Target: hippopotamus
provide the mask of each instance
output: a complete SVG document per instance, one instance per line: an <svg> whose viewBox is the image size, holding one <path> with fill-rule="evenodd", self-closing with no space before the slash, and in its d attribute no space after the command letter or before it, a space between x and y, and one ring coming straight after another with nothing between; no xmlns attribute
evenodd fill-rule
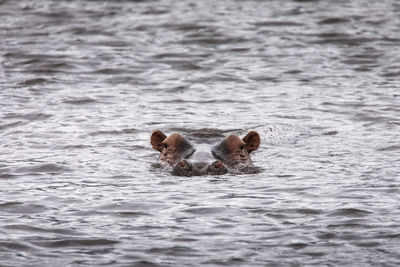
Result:
<svg viewBox="0 0 400 267"><path fill-rule="evenodd" d="M159 161L162 165L172 167L172 175L183 176L214 175L221 175L230 172L236 173L246 169L252 164L250 153L258 149L260 142L260 137L257 132L251 131L242 138L236 135L231 134L212 144L206 143L195 144L185 137L178 133L174 133L167 137L162 131L156 130L151 135L150 141L152 148L160 152Z"/></svg>

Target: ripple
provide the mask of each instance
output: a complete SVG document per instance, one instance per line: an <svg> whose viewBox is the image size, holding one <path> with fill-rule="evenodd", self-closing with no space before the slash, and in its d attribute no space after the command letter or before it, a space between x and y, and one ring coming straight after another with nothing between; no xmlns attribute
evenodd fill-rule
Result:
<svg viewBox="0 0 400 267"><path fill-rule="evenodd" d="M337 221L333 222L327 226L329 228L338 229L342 228L347 229L354 229L355 232L358 229L372 229L375 227L372 225L368 224L368 221L364 220L355 220L349 219L351 220L347 220Z"/></svg>
<svg viewBox="0 0 400 267"><path fill-rule="evenodd" d="M376 151L386 151L390 152L391 151L395 151L400 150L400 145L393 145L389 146L383 147L377 149Z"/></svg>
<svg viewBox="0 0 400 267"><path fill-rule="evenodd" d="M183 40L179 41L180 44L185 45L194 45L192 44L201 45L221 45L228 44L241 43L249 41L248 39L241 37L232 37L222 36L204 37L200 35L199 36L195 35L191 35L193 36L186 36Z"/></svg>
<svg viewBox="0 0 400 267"><path fill-rule="evenodd" d="M193 248L184 246L173 246L171 247L158 247L152 248L146 251L148 253L151 255L156 254L154 255L164 254L170 256L176 256L195 257L203 255L197 250Z"/></svg>
<svg viewBox="0 0 400 267"><path fill-rule="evenodd" d="M338 131L327 131L329 132L324 132L323 135L332 136L333 136L338 134Z"/></svg>
<svg viewBox="0 0 400 267"><path fill-rule="evenodd" d="M391 72L389 71L381 74L383 75L381 76L386 77L399 77L400 75L400 71L393 71Z"/></svg>
<svg viewBox="0 0 400 267"><path fill-rule="evenodd" d="M89 134L90 136L105 135L117 135L126 134L130 134L138 132L139 131L135 128L125 128L127 129L118 130L100 131L96 131Z"/></svg>
<svg viewBox="0 0 400 267"><path fill-rule="evenodd" d="M326 240L333 239L337 237L337 234L336 234L332 232L327 232L319 234L316 236L320 239Z"/></svg>
<svg viewBox="0 0 400 267"><path fill-rule="evenodd" d="M64 172L69 170L70 169L65 166L53 163L43 163L41 164L36 164L38 165L20 167L15 169L15 173L24 174L39 174L46 173L55 174Z"/></svg>
<svg viewBox="0 0 400 267"><path fill-rule="evenodd" d="M172 127L167 130L187 134L195 138L209 138L225 136L226 133L242 131L242 129L235 128L227 129L207 128L193 128L187 127L189 128L174 127Z"/></svg>
<svg viewBox="0 0 400 267"><path fill-rule="evenodd" d="M374 42L379 40L377 38L359 37L350 37L342 38L338 37L340 38L327 38L317 41L316 41L313 43L320 44L339 44L355 46L360 45L364 43L369 43Z"/></svg>
<svg viewBox="0 0 400 267"><path fill-rule="evenodd" d="M4 212L20 214L29 214L42 213L49 209L48 208L42 205L36 204L30 204L19 202L6 202L4 203L0 203L0 210Z"/></svg>
<svg viewBox="0 0 400 267"><path fill-rule="evenodd" d="M63 103L75 105L85 105L89 104L98 103L98 101L96 99L88 97L77 97L79 98L74 98L66 100L63 101Z"/></svg>
<svg viewBox="0 0 400 267"><path fill-rule="evenodd" d="M83 247L104 246L111 246L120 243L119 241L112 240L108 239L100 238L98 239L64 239L45 241L33 241L32 243L38 246L48 248L73 247Z"/></svg>
<svg viewBox="0 0 400 267"><path fill-rule="evenodd" d="M7 173L1 173L0 175L0 179L9 179L18 177L18 175Z"/></svg>
<svg viewBox="0 0 400 267"><path fill-rule="evenodd" d="M320 24L333 24L346 23L350 22L350 20L346 18L337 17L334 17L330 18L326 18L318 22Z"/></svg>
<svg viewBox="0 0 400 267"><path fill-rule="evenodd" d="M369 247L367 248L377 247L381 246L381 243L377 242L357 242L353 243L353 244L359 247Z"/></svg>
<svg viewBox="0 0 400 267"><path fill-rule="evenodd" d="M8 251L12 250L21 251L28 251L33 249L31 246L23 244L16 242L10 242L0 241L0 251Z"/></svg>
<svg viewBox="0 0 400 267"><path fill-rule="evenodd" d="M371 214L371 212L364 210L353 208L345 208L341 209L338 209L333 211L328 214L328 216L337 217L335 216L353 217L364 217L370 214Z"/></svg>
<svg viewBox="0 0 400 267"><path fill-rule="evenodd" d="M22 119L26 120L31 121L45 120L53 116L53 115L45 113L39 112L31 112L29 113L9 113L7 114L2 118L7 119Z"/></svg>
<svg viewBox="0 0 400 267"><path fill-rule="evenodd" d="M99 206L94 207L92 210L93 212L104 211L114 211L119 214L136 215L150 215L147 213L150 209L154 212L158 210L162 210L166 208L168 206L167 205L163 203L151 202L146 202L134 201L132 202L122 202L107 204Z"/></svg>
<svg viewBox="0 0 400 267"><path fill-rule="evenodd" d="M242 265L246 265L246 263L249 263L250 266L251 264L245 259L238 257L231 257L225 260L216 260L218 259L212 260L208 260L200 263L203 265L220 266L229 266Z"/></svg>
<svg viewBox="0 0 400 267"><path fill-rule="evenodd" d="M151 214L144 212L140 212L124 211L119 211L114 214L118 217L131 218L132 218L144 216L151 216Z"/></svg>
<svg viewBox="0 0 400 267"><path fill-rule="evenodd" d="M36 74L52 74L58 72L68 72L73 69L75 69L76 68L72 65L68 63L64 62L45 62L47 63L34 64L25 66L25 68L21 71Z"/></svg>
<svg viewBox="0 0 400 267"><path fill-rule="evenodd" d="M279 27L286 26L284 27L291 26L302 26L305 24L295 22L285 21L262 21L258 22L254 22L253 25L260 27Z"/></svg>
<svg viewBox="0 0 400 267"><path fill-rule="evenodd" d="M72 235L81 235L84 233L76 231L67 229L59 228L43 228L32 226L19 224L17 225L9 225L2 227L9 230L22 231L28 233L53 233L71 236Z"/></svg>
<svg viewBox="0 0 400 267"><path fill-rule="evenodd" d="M307 247L308 245L308 244L300 242L297 242L289 244L286 246L294 249L303 249Z"/></svg>
<svg viewBox="0 0 400 267"><path fill-rule="evenodd" d="M346 64L352 65L369 64L367 65L375 64L377 61L373 59L363 59L365 58L361 59L354 58L352 59L348 59L341 61Z"/></svg>
<svg viewBox="0 0 400 267"><path fill-rule="evenodd" d="M169 28L180 31L185 31L183 32L191 31L208 30L211 28L207 25L203 25L199 23L186 23L176 22L174 23L165 23L161 25L162 27Z"/></svg>
<svg viewBox="0 0 400 267"><path fill-rule="evenodd" d="M187 213L190 213L198 215L211 215L215 214L222 213L226 212L225 208L209 207L199 207L197 208L190 208L182 210L183 211Z"/></svg>
<svg viewBox="0 0 400 267"><path fill-rule="evenodd" d="M327 255L327 253L321 252L306 252L303 254L305 254L312 257L322 257Z"/></svg>
<svg viewBox="0 0 400 267"><path fill-rule="evenodd" d="M36 78L32 79L29 79L24 81L20 83L23 86L28 86L42 84L50 82L50 80L43 78Z"/></svg>
<svg viewBox="0 0 400 267"><path fill-rule="evenodd" d="M111 75L120 74L129 73L129 70L121 68L102 68L104 69L99 69L93 72L95 74L106 74Z"/></svg>
<svg viewBox="0 0 400 267"><path fill-rule="evenodd" d="M159 265L159 264L148 261L141 260L143 261L139 261L136 263L132 263L131 266L134 267L161 267L166 265Z"/></svg>
<svg viewBox="0 0 400 267"><path fill-rule="evenodd" d="M311 215L316 215L324 213L324 211L322 210L312 209L306 208L302 208L300 209L294 209L290 211L296 213L300 214Z"/></svg>
<svg viewBox="0 0 400 267"><path fill-rule="evenodd" d="M23 122L19 121L15 122L14 122L2 124L0 126L0 130L5 130L5 129L14 127L19 126L24 124Z"/></svg>
<svg viewBox="0 0 400 267"><path fill-rule="evenodd" d="M107 41L93 42L89 42L88 45L98 46L113 47L117 48L126 47L130 47L131 45L131 43L125 41L117 40L109 40Z"/></svg>

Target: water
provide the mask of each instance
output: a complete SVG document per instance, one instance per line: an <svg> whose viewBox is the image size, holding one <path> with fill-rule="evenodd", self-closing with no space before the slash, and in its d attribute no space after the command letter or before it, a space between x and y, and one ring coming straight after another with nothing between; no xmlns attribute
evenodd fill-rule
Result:
<svg viewBox="0 0 400 267"><path fill-rule="evenodd" d="M115 266L279 266L283 265L352 266L400 265L400 90L400 4L394 0L372 1L246 1L12 1L2 0L0 4L0 150L0 261L2 266L76 266L109 264ZM191 177L175 177L155 167L158 154L150 148L149 137L154 129L191 135L244 134L251 130L257 130L262 137L260 150L252 157L261 172L255 174Z"/></svg>

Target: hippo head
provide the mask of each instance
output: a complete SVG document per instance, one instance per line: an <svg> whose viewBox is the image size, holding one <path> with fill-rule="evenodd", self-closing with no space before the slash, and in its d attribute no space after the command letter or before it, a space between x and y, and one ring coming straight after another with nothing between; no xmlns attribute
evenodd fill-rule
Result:
<svg viewBox="0 0 400 267"><path fill-rule="evenodd" d="M253 151L258 149L260 142L260 138L257 132L251 131L242 139L235 135L230 135L223 139L215 145L214 145L212 149L212 153L216 159L220 160L230 168L241 169L248 167L251 163L250 153Z"/></svg>
<svg viewBox="0 0 400 267"><path fill-rule="evenodd" d="M252 161L249 154L258 148L260 143L260 138L257 132L251 131L243 138L233 135L229 135L213 145L205 144L197 144L195 145L186 138L177 133L172 134L168 137L158 129L152 133L150 142L153 148L160 152L159 161L172 167L172 174L181 176L204 175L209 174L211 175L224 174L231 170L240 171L250 166Z"/></svg>

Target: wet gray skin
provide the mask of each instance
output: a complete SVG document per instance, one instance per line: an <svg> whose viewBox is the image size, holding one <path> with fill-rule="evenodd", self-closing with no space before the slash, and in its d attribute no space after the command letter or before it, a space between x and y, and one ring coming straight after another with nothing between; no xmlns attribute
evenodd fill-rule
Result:
<svg viewBox="0 0 400 267"><path fill-rule="evenodd" d="M212 175L221 175L227 173L228 171L227 167L219 160L215 158L212 152L213 149L211 145L205 144L197 145L196 150L185 159L183 159L174 165L172 173L173 175L182 176L189 176Z"/></svg>

